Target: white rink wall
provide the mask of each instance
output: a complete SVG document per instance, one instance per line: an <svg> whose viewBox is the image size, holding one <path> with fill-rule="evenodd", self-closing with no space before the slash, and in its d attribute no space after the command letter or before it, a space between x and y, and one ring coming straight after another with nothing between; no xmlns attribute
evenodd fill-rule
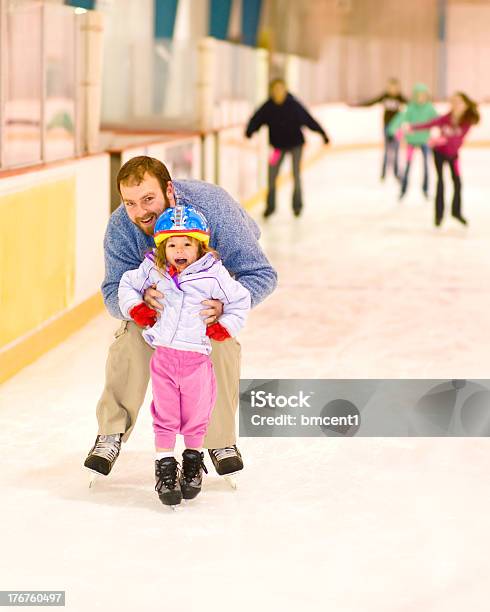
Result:
<svg viewBox="0 0 490 612"><path fill-rule="evenodd" d="M320 122L331 138L332 146L341 145L372 144L382 144L383 120L383 109L381 105L369 107L352 107L345 104L329 104L316 106L310 109L312 115ZM490 104L481 104L479 108L481 116L480 123L471 130L467 139L467 143L484 143L490 145ZM437 111L441 113L449 112L449 102L436 102L435 106ZM317 135L305 130L308 142L322 141Z"/></svg>
<svg viewBox="0 0 490 612"><path fill-rule="evenodd" d="M71 307L76 306L99 291L104 272L103 239L110 212L109 201L110 203L109 154L98 154L27 173L23 173L0 179L0 197L17 193L30 189L68 179L75 181L75 280L73 297L70 303Z"/></svg>
<svg viewBox="0 0 490 612"><path fill-rule="evenodd" d="M102 309L100 286L104 276L103 239L110 213L110 155L102 153L67 162L53 163L48 166L6 173L0 179L0 207L4 224L1 230L2 256L0 260L0 294L2 305L2 322L0 326L0 382L8 378L64 339Z"/></svg>
<svg viewBox="0 0 490 612"><path fill-rule="evenodd" d="M87 158L76 163L74 167L76 176L76 209L77 213L76 222L76 267L74 305L78 304L98 292L104 275L104 263L103 240L110 213L110 197L109 156L105 154Z"/></svg>

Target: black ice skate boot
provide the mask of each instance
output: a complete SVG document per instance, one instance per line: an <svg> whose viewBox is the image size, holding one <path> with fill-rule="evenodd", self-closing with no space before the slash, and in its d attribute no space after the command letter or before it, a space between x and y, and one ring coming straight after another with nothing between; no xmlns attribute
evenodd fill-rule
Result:
<svg viewBox="0 0 490 612"><path fill-rule="evenodd" d="M207 469L204 463L204 454L196 450L186 449L183 453L183 462L180 485L181 484L182 495L184 499L193 499L200 493L202 484L203 474L203 470L207 473Z"/></svg>
<svg viewBox="0 0 490 612"><path fill-rule="evenodd" d="M234 473L243 469L243 461L240 452L237 447L234 445L229 447L213 449L208 450L210 456L217 473L222 476Z"/></svg>
<svg viewBox="0 0 490 612"><path fill-rule="evenodd" d="M95 443L84 462L84 466L93 472L106 476L109 474L120 452L122 434L114 434L104 435L97 435Z"/></svg>
<svg viewBox="0 0 490 612"><path fill-rule="evenodd" d="M160 500L164 505L173 506L180 504L182 499L182 494L179 481L179 467L175 457L166 457L155 461L155 474L156 482L155 489L158 494Z"/></svg>

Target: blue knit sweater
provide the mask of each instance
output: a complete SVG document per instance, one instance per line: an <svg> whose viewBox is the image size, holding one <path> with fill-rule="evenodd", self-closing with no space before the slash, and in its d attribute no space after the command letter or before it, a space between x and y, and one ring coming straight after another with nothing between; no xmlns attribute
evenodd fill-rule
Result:
<svg viewBox="0 0 490 612"><path fill-rule="evenodd" d="M260 231L257 225L239 204L235 202L227 192L218 186L195 180L172 181L177 202L190 204L205 215L210 226L210 246L218 251L224 265L231 274L250 291L252 308L268 296L277 286L277 274L268 261L258 242ZM105 304L110 314L119 319L124 319L118 304L118 289L120 280L125 271L138 268L143 260L145 252L154 246L153 238L147 235L130 221L123 203L111 214L104 240L105 268L105 277L101 287Z"/></svg>

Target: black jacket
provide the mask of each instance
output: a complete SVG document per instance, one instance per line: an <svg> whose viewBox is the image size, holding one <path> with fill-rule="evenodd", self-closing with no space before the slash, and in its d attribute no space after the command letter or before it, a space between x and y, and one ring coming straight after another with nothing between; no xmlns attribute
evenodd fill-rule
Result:
<svg viewBox="0 0 490 612"><path fill-rule="evenodd" d="M384 107L384 127L386 128L393 118L400 110L401 105L407 103L407 99L401 94L395 95L396 96L391 95L386 91L379 96L370 100L361 103L360 106L371 106L380 103L382 103Z"/></svg>
<svg viewBox="0 0 490 612"><path fill-rule="evenodd" d="M246 130L246 135L248 138L262 126L267 125L269 129L269 139L270 143L274 148L287 150L302 145L305 141L301 129L302 126L306 126L312 130L320 133L326 142L328 142L328 137L323 129L301 104L289 92L283 104L279 105L274 103L270 97L255 113L250 120Z"/></svg>

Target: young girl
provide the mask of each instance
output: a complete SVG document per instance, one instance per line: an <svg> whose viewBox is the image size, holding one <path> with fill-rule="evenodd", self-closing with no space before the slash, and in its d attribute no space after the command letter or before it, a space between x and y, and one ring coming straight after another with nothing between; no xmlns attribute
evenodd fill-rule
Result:
<svg viewBox="0 0 490 612"><path fill-rule="evenodd" d="M444 194L443 167L445 163L449 164L454 188L454 192L452 204L452 216L466 226L467 220L463 217L461 209L461 183L458 154L465 137L471 127L479 122L479 113L476 103L465 94L457 91L451 98L451 109L449 113L424 123L413 124L405 128L408 133L419 130L425 130L436 126L440 128L440 137L429 139L429 145L433 148L437 177L437 188L435 204L435 225L439 226L442 221L444 210Z"/></svg>
<svg viewBox="0 0 490 612"><path fill-rule="evenodd" d="M399 133L399 129L404 123L415 124L426 122L431 120L437 116L437 113L429 98L429 91L427 86L422 83L418 83L414 86L412 98L405 110L400 112L394 117L389 125L388 129L389 135L398 137ZM406 157L406 164L404 172L400 176L401 183L400 200L404 197L406 193L408 185L408 181L413 155L416 148L419 148L423 156L423 182L422 189L426 198L428 194L429 179L428 172L428 159L430 150L427 144L430 136L429 130L420 130L406 135L407 148Z"/></svg>
<svg viewBox="0 0 490 612"><path fill-rule="evenodd" d="M162 504L176 506L183 499L192 499L200 492L204 466L201 448L216 397L216 382L210 357L211 345L209 338L220 341L236 335L243 326L251 304L250 292L231 277L220 261L217 253L209 248L209 227L203 215L191 206L178 205L166 210L157 220L153 237L157 248L148 253L139 268L124 273L119 284L119 303L122 314L142 326L147 326L142 336L155 350L150 363L153 397L151 408L155 436L156 458L155 465L156 489ZM203 309L202 300L217 299L223 302L223 313L218 322L206 327L199 313ZM161 316L143 302L145 289L153 285L164 295ZM183 434L186 447L184 452L181 471L173 453L177 433Z"/></svg>

